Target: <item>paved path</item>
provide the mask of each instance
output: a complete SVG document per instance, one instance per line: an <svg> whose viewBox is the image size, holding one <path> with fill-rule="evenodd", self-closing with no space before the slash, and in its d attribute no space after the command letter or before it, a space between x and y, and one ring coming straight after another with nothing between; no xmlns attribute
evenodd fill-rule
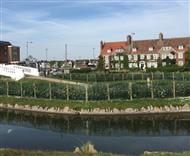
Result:
<svg viewBox="0 0 190 156"><path fill-rule="evenodd" d="M61 83L68 84L77 85L84 86L88 86L88 84L84 83L77 82L65 80L57 79L53 78L43 77L42 76L36 77L31 76L29 77L25 77L29 79L44 80L50 82Z"/></svg>

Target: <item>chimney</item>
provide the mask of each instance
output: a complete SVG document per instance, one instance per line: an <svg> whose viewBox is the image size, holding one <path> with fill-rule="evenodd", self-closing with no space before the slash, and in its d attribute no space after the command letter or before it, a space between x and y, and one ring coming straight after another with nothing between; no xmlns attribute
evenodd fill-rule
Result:
<svg viewBox="0 0 190 156"><path fill-rule="evenodd" d="M130 46L132 42L132 38L131 35L128 35L127 38L127 42Z"/></svg>
<svg viewBox="0 0 190 156"><path fill-rule="evenodd" d="M159 33L159 41L163 41L163 33Z"/></svg>
<svg viewBox="0 0 190 156"><path fill-rule="evenodd" d="M100 46L100 48L103 49L104 45L104 43L101 39Z"/></svg>

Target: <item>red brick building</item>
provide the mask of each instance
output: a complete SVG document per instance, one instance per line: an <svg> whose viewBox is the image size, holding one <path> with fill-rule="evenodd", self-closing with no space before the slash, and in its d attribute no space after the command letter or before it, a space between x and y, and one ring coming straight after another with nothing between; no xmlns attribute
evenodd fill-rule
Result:
<svg viewBox="0 0 190 156"><path fill-rule="evenodd" d="M10 64L11 63L16 63L20 61L20 47L14 46L9 42L4 41L0 41L0 63Z"/></svg>
<svg viewBox="0 0 190 156"><path fill-rule="evenodd" d="M190 46L190 37L172 38L164 38L162 33L160 33L158 39L142 40L132 40L132 38L129 34L126 41L112 42L105 42L101 41L100 46L101 52L100 50L100 55L103 56L105 63L105 68L108 69L117 68L121 68L125 67L121 64L123 60L123 58L121 54L126 55L128 58L128 67L131 68L150 68L152 67L157 68L160 60L161 60L162 66L166 65L166 59L176 60L175 61L177 65L182 66L185 64L185 52L187 51L187 47ZM111 64L114 59L115 64Z"/></svg>

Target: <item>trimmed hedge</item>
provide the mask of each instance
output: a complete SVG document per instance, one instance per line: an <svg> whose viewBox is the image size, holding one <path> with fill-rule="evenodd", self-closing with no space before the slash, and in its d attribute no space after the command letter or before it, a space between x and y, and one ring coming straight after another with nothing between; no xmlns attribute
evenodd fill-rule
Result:
<svg viewBox="0 0 190 156"><path fill-rule="evenodd" d="M150 81L130 81L131 85L132 83L131 89L128 81L107 83L94 83L90 84L87 88L84 86L67 84L55 83L51 83L44 81L24 81L20 82L8 81L0 80L0 95L5 95L16 96L30 97L39 98L53 99L72 100L117 100L115 99L126 100L131 99L131 97L135 99L142 98L162 98L183 97L190 96L190 81L174 81L166 80L154 81L148 80ZM7 87L8 84L8 89Z"/></svg>
<svg viewBox="0 0 190 156"><path fill-rule="evenodd" d="M75 73L52 76L51 77L68 80L78 81L89 82L102 82L117 81L136 80L136 81L143 80L147 80L148 78L152 80L177 80L179 81L188 80L189 82L190 78L190 73L180 72L173 73L169 72L165 73L161 72L154 72L150 73L90 73L86 74L82 73Z"/></svg>

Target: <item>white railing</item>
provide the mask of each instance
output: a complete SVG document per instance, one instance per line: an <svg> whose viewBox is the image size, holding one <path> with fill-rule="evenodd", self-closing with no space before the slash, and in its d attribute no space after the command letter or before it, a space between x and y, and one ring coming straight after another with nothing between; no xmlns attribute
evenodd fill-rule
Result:
<svg viewBox="0 0 190 156"><path fill-rule="evenodd" d="M25 75L35 76L39 76L39 72L37 68L28 67L15 65L7 65L10 66L16 69L22 69Z"/></svg>
<svg viewBox="0 0 190 156"><path fill-rule="evenodd" d="M14 80L16 80L16 81L21 79L25 77L25 75L35 76L39 76L39 73L37 68L27 67L15 65L8 65L0 64L0 75L10 77Z"/></svg>
<svg viewBox="0 0 190 156"><path fill-rule="evenodd" d="M16 80L16 81L21 79L24 78L25 75L24 74L22 69L16 69L12 67L5 65L1 65L0 63L0 75L7 76L7 77L11 77L11 79Z"/></svg>

